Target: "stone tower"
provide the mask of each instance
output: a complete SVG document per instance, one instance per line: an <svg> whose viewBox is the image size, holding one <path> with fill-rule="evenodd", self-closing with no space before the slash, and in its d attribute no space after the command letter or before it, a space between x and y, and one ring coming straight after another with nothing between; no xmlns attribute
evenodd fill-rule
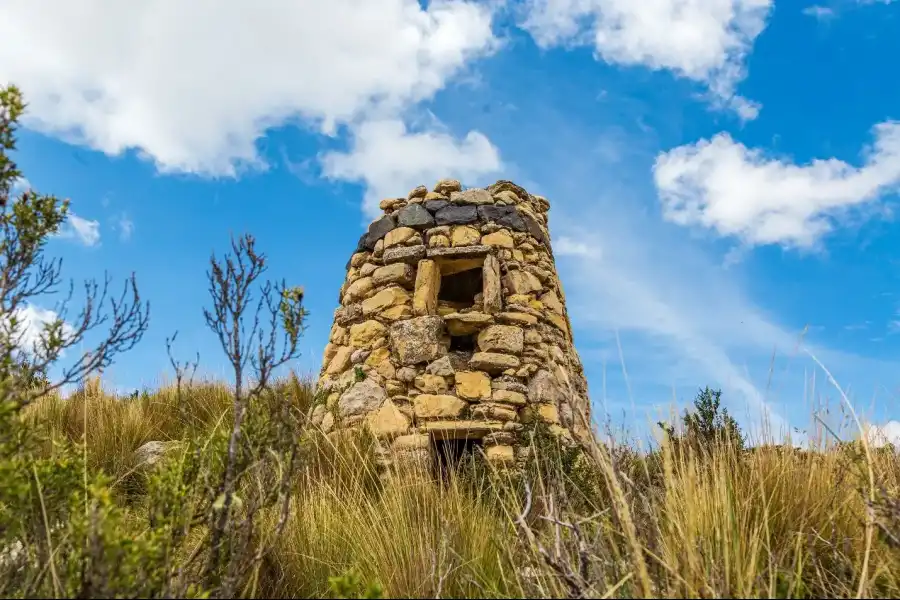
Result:
<svg viewBox="0 0 900 600"><path fill-rule="evenodd" d="M457 180L440 180L432 191L420 185L405 197L381 201L384 215L370 224L349 261L321 370L313 422L325 431L366 426L380 439L387 459L422 459L459 451L461 446L481 445L489 461L511 465L524 456L522 429L536 420L548 422L551 431L565 441L588 440L592 432L586 379L574 345L562 287L557 274L547 227L548 201L506 180L482 189L463 189Z"/></svg>

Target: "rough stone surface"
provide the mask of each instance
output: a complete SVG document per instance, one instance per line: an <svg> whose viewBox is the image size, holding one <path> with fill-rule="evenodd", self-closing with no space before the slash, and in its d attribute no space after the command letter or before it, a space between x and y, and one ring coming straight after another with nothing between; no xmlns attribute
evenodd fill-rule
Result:
<svg viewBox="0 0 900 600"><path fill-rule="evenodd" d="M365 249L374 250L376 243L384 237L385 235L396 227L396 222L392 216L385 216L370 224L366 235L365 235L363 244Z"/></svg>
<svg viewBox="0 0 900 600"><path fill-rule="evenodd" d="M452 376L455 371L450 359L449 356L444 356L426 366L426 372L430 374L445 377Z"/></svg>
<svg viewBox="0 0 900 600"><path fill-rule="evenodd" d="M379 440L379 465L412 463L428 469L434 439L482 439L490 460L498 465L521 465L529 450L527 440L518 434L527 422L547 421L553 434L568 442L591 440L590 403L583 367L573 344L567 307L549 239L548 202L503 179L485 189L464 189L458 180L441 180L432 192L420 185L403 197L386 198L380 205L386 213L371 224L348 261L322 362L317 392L325 400L311 411L312 423L333 436L368 427Z"/></svg>
<svg viewBox="0 0 900 600"><path fill-rule="evenodd" d="M392 324L390 331L391 344L397 354L399 362L403 365L412 365L433 360L440 356L444 348L441 342L443 330L443 319L437 316L423 316Z"/></svg>
<svg viewBox="0 0 900 600"><path fill-rule="evenodd" d="M375 268L372 274L372 283L377 286L396 284L406 287L412 285L415 279L415 270L413 266L405 263L395 263L378 268Z"/></svg>
<svg viewBox="0 0 900 600"><path fill-rule="evenodd" d="M458 418L469 405L455 396L444 394L421 394L414 399L413 405L416 417L422 419Z"/></svg>
<svg viewBox="0 0 900 600"><path fill-rule="evenodd" d="M483 298L482 299L483 311L488 314L494 314L502 309L502 286L500 276L500 268L498 259L493 255L489 255L485 257L482 269Z"/></svg>
<svg viewBox="0 0 900 600"><path fill-rule="evenodd" d="M385 390L379 385L371 379L367 379L356 383L340 396L338 403L338 408L340 416L345 418L368 413L379 408L387 396Z"/></svg>
<svg viewBox="0 0 900 600"><path fill-rule="evenodd" d="M435 213L440 210L450 205L450 203L448 200L441 198L442 199L426 200L424 203L425 208L431 213Z"/></svg>
<svg viewBox="0 0 900 600"><path fill-rule="evenodd" d="M449 334L456 336L461 336L474 334L493 322L493 318L489 315L478 312L471 312L467 313L453 313L445 315L444 318Z"/></svg>
<svg viewBox="0 0 900 600"><path fill-rule="evenodd" d="M427 257L438 260L454 260L466 258L478 258L483 257L490 253L490 247L481 245L474 246L451 248L431 248L427 250Z"/></svg>
<svg viewBox="0 0 900 600"><path fill-rule="evenodd" d="M137 448L134 452L134 463L140 467L152 467L159 463L165 456L167 452L176 446L178 442L154 441L149 441Z"/></svg>
<svg viewBox="0 0 900 600"><path fill-rule="evenodd" d="M441 277L440 268L434 260L420 260L418 266L418 271L415 282L415 288L413 300L413 313L419 316L432 315L436 314L438 296Z"/></svg>
<svg viewBox="0 0 900 600"><path fill-rule="evenodd" d="M416 235L416 231L409 227L399 227L390 231L384 238L384 248L386 249L403 244L412 237Z"/></svg>
<svg viewBox="0 0 900 600"><path fill-rule="evenodd" d="M461 190L462 186L460 181L453 179L441 179L436 184L433 191L447 196L453 192L457 192Z"/></svg>
<svg viewBox="0 0 900 600"><path fill-rule="evenodd" d="M458 397L471 401L488 400L491 396L491 380L487 373L476 371L459 371L455 373L456 393Z"/></svg>
<svg viewBox="0 0 900 600"><path fill-rule="evenodd" d="M370 414L367 418L367 424L372 432L377 437L394 437L401 434L406 433L409 427L409 420L398 408L394 402L388 400L375 412Z"/></svg>
<svg viewBox="0 0 900 600"><path fill-rule="evenodd" d="M464 191L451 193L450 198L451 202L458 204L471 205L486 205L494 203L491 193L483 189L474 188Z"/></svg>
<svg viewBox="0 0 900 600"><path fill-rule="evenodd" d="M524 335L522 329L518 327L507 325L493 325L484 329L478 336L478 346L481 351L486 352L502 352L514 354L519 354L523 351L524 343Z"/></svg>
<svg viewBox="0 0 900 600"><path fill-rule="evenodd" d="M467 224L476 222L478 218L476 207L471 205L449 205L435 212L435 222L439 225Z"/></svg>
<svg viewBox="0 0 900 600"><path fill-rule="evenodd" d="M433 226L435 222L434 218L425 207L420 204L411 204L399 211L397 217L397 221L400 226L418 229L426 228Z"/></svg>
<svg viewBox="0 0 900 600"><path fill-rule="evenodd" d="M509 355L492 352L475 352L469 362L469 364L472 368L492 372L497 372L512 368L518 368L520 364L519 358Z"/></svg>

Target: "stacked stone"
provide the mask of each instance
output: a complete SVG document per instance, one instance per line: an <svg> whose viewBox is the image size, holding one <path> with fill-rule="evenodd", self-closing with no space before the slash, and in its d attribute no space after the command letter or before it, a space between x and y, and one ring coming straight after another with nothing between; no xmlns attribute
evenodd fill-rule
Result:
<svg viewBox="0 0 900 600"><path fill-rule="evenodd" d="M548 201L506 180L482 189L463 189L457 180L440 180L431 192L424 185L413 189L407 197L381 201L382 217L372 222L349 261L321 371L312 422L326 431L367 426L390 450L385 457L424 459L437 439L480 439L489 460L508 464L524 458L527 450L518 443L523 426L540 419L565 440L590 438L590 415L586 380L574 345L562 287L555 268L547 226ZM440 299L441 280L477 268L481 286L468 303ZM468 338L472 347L454 345L453 338Z"/></svg>

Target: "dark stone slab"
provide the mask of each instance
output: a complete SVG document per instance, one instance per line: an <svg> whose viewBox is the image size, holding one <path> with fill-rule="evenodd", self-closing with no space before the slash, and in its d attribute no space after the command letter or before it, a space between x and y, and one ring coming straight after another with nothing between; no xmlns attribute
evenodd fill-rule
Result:
<svg viewBox="0 0 900 600"><path fill-rule="evenodd" d="M435 222L434 217L420 204L410 204L398 212L398 222L400 226L415 228L425 228L433 226Z"/></svg>
<svg viewBox="0 0 900 600"><path fill-rule="evenodd" d="M401 262L409 264L417 264L418 261L426 257L426 249L424 245L419 245L408 247L398 247L390 248L384 251L382 258L384 265Z"/></svg>
<svg viewBox="0 0 900 600"><path fill-rule="evenodd" d="M392 215L388 215L370 224L365 239L365 250L373 250L378 240L383 238L387 233L396 228L396 221Z"/></svg>
<svg viewBox="0 0 900 600"><path fill-rule="evenodd" d="M448 200L429 200L424 202L425 208L432 213L434 213L444 208L450 204Z"/></svg>
<svg viewBox="0 0 900 600"><path fill-rule="evenodd" d="M528 233L530 234L536 239L543 244L545 241L544 235L538 223L529 215L523 213L520 217L524 220Z"/></svg>
<svg viewBox="0 0 900 600"><path fill-rule="evenodd" d="M469 246L438 248L431 248L427 250L427 258L433 258L455 259L460 258L475 258L487 255L491 250L491 246L481 245Z"/></svg>
<svg viewBox="0 0 900 600"><path fill-rule="evenodd" d="M472 205L451 205L443 208L435 213L435 218L437 225L469 224L477 221L478 215L476 207Z"/></svg>
<svg viewBox="0 0 900 600"><path fill-rule="evenodd" d="M508 227L514 230L522 232L526 231L526 225L516 208L512 206L506 206L486 205L477 207L479 218L483 221L496 223L504 227Z"/></svg>

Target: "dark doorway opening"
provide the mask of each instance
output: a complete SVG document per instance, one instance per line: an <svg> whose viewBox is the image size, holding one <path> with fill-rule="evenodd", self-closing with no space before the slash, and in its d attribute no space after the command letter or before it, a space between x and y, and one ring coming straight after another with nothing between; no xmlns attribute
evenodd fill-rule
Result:
<svg viewBox="0 0 900 600"><path fill-rule="evenodd" d="M469 335L451 335L449 351L452 352L458 352L470 354L475 352L477 348L477 338L475 334Z"/></svg>
<svg viewBox="0 0 900 600"><path fill-rule="evenodd" d="M482 292L482 268L474 268L449 275L442 276L437 300L451 304L466 307L474 306L476 295Z"/></svg>
<svg viewBox="0 0 900 600"><path fill-rule="evenodd" d="M468 466L475 459L482 444L481 439L433 439L433 463L432 467L434 476L439 480L445 482L449 481L451 474L457 474Z"/></svg>

